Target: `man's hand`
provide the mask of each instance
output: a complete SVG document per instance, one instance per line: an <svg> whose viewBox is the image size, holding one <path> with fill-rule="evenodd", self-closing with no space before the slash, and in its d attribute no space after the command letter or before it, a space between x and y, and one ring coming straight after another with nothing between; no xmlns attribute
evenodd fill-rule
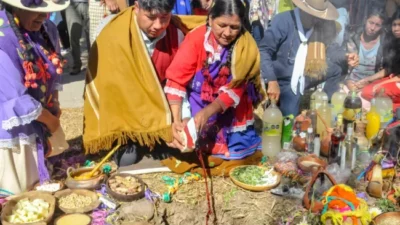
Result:
<svg viewBox="0 0 400 225"><path fill-rule="evenodd" d="M279 85L277 81L270 81L268 82L267 93L268 97L270 100L274 100L278 101L279 99L280 93L280 89Z"/></svg>
<svg viewBox="0 0 400 225"><path fill-rule="evenodd" d="M108 9L109 10L113 13L115 13L119 11L119 7L117 3L117 0L103 0L105 1L101 3L105 4Z"/></svg>
<svg viewBox="0 0 400 225"><path fill-rule="evenodd" d="M348 66L352 68L357 67L359 64L359 58L358 54L354 53L349 53L347 54L346 54Z"/></svg>
<svg viewBox="0 0 400 225"><path fill-rule="evenodd" d="M183 132L185 125L184 123L180 122L175 122L172 124L173 138L174 138L172 142L167 144L168 147L175 148L181 150L181 151L184 150L184 144L180 134L180 132Z"/></svg>

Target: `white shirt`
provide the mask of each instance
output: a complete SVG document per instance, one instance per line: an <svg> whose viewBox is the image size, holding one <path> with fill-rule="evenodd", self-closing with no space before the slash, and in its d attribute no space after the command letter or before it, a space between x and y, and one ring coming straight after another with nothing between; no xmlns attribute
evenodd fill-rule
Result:
<svg viewBox="0 0 400 225"><path fill-rule="evenodd" d="M160 40L166 36L166 31L165 31L158 37L152 40L150 40L146 34L141 30L142 37L147 49L150 56L152 56L154 52L155 47L159 40ZM184 35L182 31L178 29L177 28L178 38L178 45L180 46L184 38Z"/></svg>

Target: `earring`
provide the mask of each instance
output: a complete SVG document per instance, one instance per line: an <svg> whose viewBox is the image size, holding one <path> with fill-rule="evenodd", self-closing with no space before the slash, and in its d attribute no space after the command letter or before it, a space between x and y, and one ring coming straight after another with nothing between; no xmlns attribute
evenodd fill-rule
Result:
<svg viewBox="0 0 400 225"><path fill-rule="evenodd" d="M20 21L18 17L14 14L14 16L13 14L14 20L17 26L20 27Z"/></svg>

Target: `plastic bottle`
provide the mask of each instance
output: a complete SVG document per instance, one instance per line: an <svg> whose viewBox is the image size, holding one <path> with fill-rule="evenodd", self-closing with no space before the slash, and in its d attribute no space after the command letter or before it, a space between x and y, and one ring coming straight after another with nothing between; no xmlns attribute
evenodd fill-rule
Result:
<svg viewBox="0 0 400 225"><path fill-rule="evenodd" d="M342 84L340 84L340 90L336 92L332 95L331 101L332 109L332 123L333 125L336 120L336 118L339 113L342 114L344 110L344 102L347 95L343 89L344 85Z"/></svg>
<svg viewBox="0 0 400 225"><path fill-rule="evenodd" d="M281 112L277 106L275 100L272 100L270 106L264 111L263 118L263 123L262 146L262 150L263 154L269 157L275 157L281 150L281 143L282 127L283 117Z"/></svg>
<svg viewBox="0 0 400 225"><path fill-rule="evenodd" d="M361 112L362 104L361 100L358 96L356 91L354 89L349 92L349 94L345 99L344 104L343 119L344 129L344 133L345 131L346 133L348 124L354 124L356 121L361 119Z"/></svg>
<svg viewBox="0 0 400 225"><path fill-rule="evenodd" d="M323 85L318 85L317 90L313 93L312 94L310 98L310 108L312 108L312 104L317 111L322 104L324 98L328 99L328 98L327 94L323 91L322 86Z"/></svg>
<svg viewBox="0 0 400 225"><path fill-rule="evenodd" d="M374 98L371 102L371 108L369 112L366 115L367 124L366 129L366 138L367 138L369 142L377 135L380 129L380 123L381 125L380 118L381 118L378 112L377 111L375 103L375 99Z"/></svg>
<svg viewBox="0 0 400 225"><path fill-rule="evenodd" d="M283 121L282 142L282 147L284 150L288 150L290 149L291 141L292 141L293 121L294 116L292 115L290 115L286 117L285 118Z"/></svg>
<svg viewBox="0 0 400 225"><path fill-rule="evenodd" d="M393 117L393 103L392 99L388 97L385 93L385 89L383 87L379 92L375 98L375 103L376 109L380 116L381 126L379 127L384 128L385 128L387 124Z"/></svg>
<svg viewBox="0 0 400 225"><path fill-rule="evenodd" d="M326 134L326 132L325 132L328 127L331 127L331 108L328 104L328 97L326 96L324 96L322 101L322 105L317 109L319 116L317 120L317 132L320 136L322 140ZM326 125L326 127L324 123L321 119L322 119L325 121Z"/></svg>
<svg viewBox="0 0 400 225"><path fill-rule="evenodd" d="M314 150L314 154L318 157L320 156L320 138L318 134L316 134L314 139L313 146Z"/></svg>

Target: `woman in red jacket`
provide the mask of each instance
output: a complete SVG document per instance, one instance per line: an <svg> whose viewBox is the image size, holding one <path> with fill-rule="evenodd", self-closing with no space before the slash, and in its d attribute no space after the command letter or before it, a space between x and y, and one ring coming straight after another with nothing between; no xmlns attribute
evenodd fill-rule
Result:
<svg viewBox="0 0 400 225"><path fill-rule="evenodd" d="M210 11L207 25L200 26L187 35L166 73L167 82L164 89L173 115L175 139L180 139L176 132L182 125L182 118L181 111L183 99L187 96L189 101L191 114L194 118L200 136L198 141L200 145L199 150L211 158L208 164L213 166L211 173L215 175L223 171L226 176L232 166L239 164L248 164L254 159L253 163L259 161L261 157L261 139L257 134L254 128L253 105L257 105L262 99L264 91L261 85L258 48L255 41L245 29L245 7L240 0L215 0L213 6ZM183 159L179 159L179 165L173 164L171 170L183 172L199 165L188 160L183 155ZM172 147L182 148L181 142ZM181 170L176 167L190 165L186 168Z"/></svg>

